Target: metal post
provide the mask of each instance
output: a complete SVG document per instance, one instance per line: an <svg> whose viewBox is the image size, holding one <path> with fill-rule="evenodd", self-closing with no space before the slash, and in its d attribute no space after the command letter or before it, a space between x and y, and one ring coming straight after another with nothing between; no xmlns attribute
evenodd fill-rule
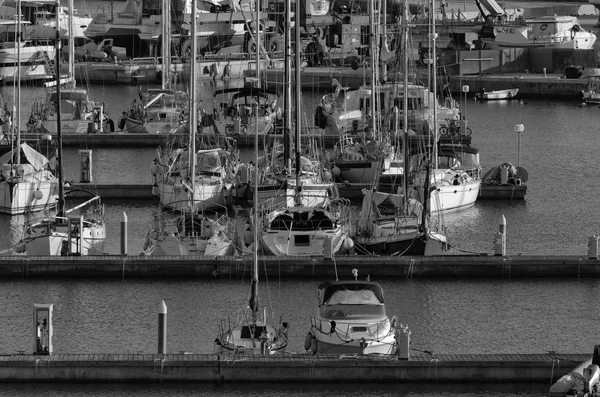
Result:
<svg viewBox="0 0 600 397"><path fill-rule="evenodd" d="M521 141L521 134L524 130L524 125L520 124L516 124L518 125L515 125L515 131L517 132L518 136L518 151L517 170L517 174L520 167L520 161Z"/></svg>
<svg viewBox="0 0 600 397"><path fill-rule="evenodd" d="M127 255L128 253L128 218L125 212L123 212L123 217L121 223L121 255Z"/></svg>
<svg viewBox="0 0 600 397"><path fill-rule="evenodd" d="M159 306L158 311L158 354L166 354L167 336L167 308L164 299Z"/></svg>

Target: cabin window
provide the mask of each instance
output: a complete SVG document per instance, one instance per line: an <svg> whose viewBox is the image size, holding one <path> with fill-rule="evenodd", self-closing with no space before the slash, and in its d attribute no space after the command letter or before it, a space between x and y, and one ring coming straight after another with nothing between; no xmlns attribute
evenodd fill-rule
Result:
<svg viewBox="0 0 600 397"><path fill-rule="evenodd" d="M310 235L296 235L295 234L294 239L295 246L310 246Z"/></svg>
<svg viewBox="0 0 600 397"><path fill-rule="evenodd" d="M335 305L321 305L320 312L321 316L330 319L344 319L348 320L360 318L361 319L378 319L386 315L385 307L381 304L337 304Z"/></svg>
<svg viewBox="0 0 600 397"><path fill-rule="evenodd" d="M248 339L254 339L259 340L261 335L263 331L266 331L266 328L263 326L243 326L241 330L241 338Z"/></svg>

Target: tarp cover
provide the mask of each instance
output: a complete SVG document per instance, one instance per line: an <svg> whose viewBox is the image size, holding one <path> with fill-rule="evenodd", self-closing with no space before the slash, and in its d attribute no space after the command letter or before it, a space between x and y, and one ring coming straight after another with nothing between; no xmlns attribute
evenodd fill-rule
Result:
<svg viewBox="0 0 600 397"><path fill-rule="evenodd" d="M26 143L22 143L20 146L22 151L22 155L24 156L28 163L32 165L35 170L37 171L41 169L49 162L46 157L35 150ZM16 163L16 155L17 147L9 152L0 157L0 164Z"/></svg>

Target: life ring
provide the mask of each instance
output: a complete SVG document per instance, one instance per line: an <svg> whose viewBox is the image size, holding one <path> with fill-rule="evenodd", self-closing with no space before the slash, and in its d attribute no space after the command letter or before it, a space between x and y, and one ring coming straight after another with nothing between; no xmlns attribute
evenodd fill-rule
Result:
<svg viewBox="0 0 600 397"><path fill-rule="evenodd" d="M549 24L543 23L545 24L540 25L540 29L541 31L545 31L547 29L548 25Z"/></svg>

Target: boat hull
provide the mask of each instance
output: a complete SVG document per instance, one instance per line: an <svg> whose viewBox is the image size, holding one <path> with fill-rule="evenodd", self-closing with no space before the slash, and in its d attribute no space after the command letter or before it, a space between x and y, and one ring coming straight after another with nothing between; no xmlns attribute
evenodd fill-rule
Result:
<svg viewBox="0 0 600 397"><path fill-rule="evenodd" d="M23 214L27 212L35 212L55 208L58 195L58 182L56 178L48 180L17 182L14 186L5 181L0 184L0 213L12 215Z"/></svg>
<svg viewBox="0 0 600 397"><path fill-rule="evenodd" d="M411 233L403 235L396 235L377 237L373 237L355 236L353 239L355 243L360 246L369 253L380 255L407 255L411 256L440 255L444 253L446 244L445 239L437 238L431 235L426 235L422 233Z"/></svg>
<svg viewBox="0 0 600 397"><path fill-rule="evenodd" d="M158 183L160 203L164 207L179 211L199 211L217 208L222 208L226 206L224 190L226 189L224 181L216 180L206 184L197 184L195 188L194 199L194 208L191 208L191 201L190 192L187 187L180 182L172 182Z"/></svg>
<svg viewBox="0 0 600 397"><path fill-rule="evenodd" d="M32 228L30 239L25 243L25 248L27 256L58 256L66 254L64 244L69 244L69 239L66 225L58 225L52 232L48 233L46 228L42 226ZM104 226L96 225L90 225L83 228L82 242L80 251L77 239L71 238L71 252L78 252L81 256L104 255L106 234L106 230Z"/></svg>
<svg viewBox="0 0 600 397"><path fill-rule="evenodd" d="M0 49L0 82L8 83L16 81L19 75L21 81L26 81L45 80L52 77L53 73L52 66L48 61L54 59L55 55L55 50L53 46L39 45L41 46L24 46L20 48L20 56L17 62L17 48L6 48Z"/></svg>
<svg viewBox="0 0 600 397"><path fill-rule="evenodd" d="M326 252L326 242L332 245L329 251L333 254L340 252L347 237L347 235L341 231L313 232L305 232L293 231L267 231L261 238L262 247L266 254L278 256L324 256Z"/></svg>

